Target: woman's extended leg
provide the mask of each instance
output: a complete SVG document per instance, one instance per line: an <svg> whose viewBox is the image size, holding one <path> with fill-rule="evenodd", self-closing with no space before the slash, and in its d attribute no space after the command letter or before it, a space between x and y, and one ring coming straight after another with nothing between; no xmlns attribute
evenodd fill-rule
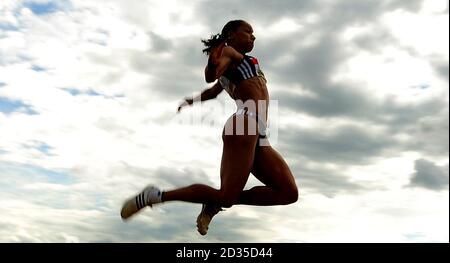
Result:
<svg viewBox="0 0 450 263"><path fill-rule="evenodd" d="M223 135L223 143L224 141L221 169L221 186L219 190L213 188L202 184L195 184L187 187L165 192L162 197L162 201L184 201L196 203L211 204L215 204L222 207L230 207L237 202L243 189L244 188L253 165L256 145L257 141L257 135L248 135L248 127L256 127L256 121L252 118L245 116L234 116L227 121L226 127L233 125L233 131L236 131L236 119L238 119L238 123L244 123L244 135Z"/></svg>

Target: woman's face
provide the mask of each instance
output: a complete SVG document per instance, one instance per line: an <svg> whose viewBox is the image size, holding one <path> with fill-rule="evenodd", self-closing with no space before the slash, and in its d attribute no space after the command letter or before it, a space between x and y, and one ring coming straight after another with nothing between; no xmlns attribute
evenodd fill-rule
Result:
<svg viewBox="0 0 450 263"><path fill-rule="evenodd" d="M253 34L253 30L250 24L244 22L237 30L231 33L228 43L230 45L234 48L239 52L244 53L250 52L253 49L254 45L255 38Z"/></svg>

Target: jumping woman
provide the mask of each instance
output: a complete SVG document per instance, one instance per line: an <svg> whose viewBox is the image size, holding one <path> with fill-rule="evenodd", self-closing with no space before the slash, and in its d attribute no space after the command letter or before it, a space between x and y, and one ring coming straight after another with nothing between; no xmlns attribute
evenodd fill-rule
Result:
<svg viewBox="0 0 450 263"><path fill-rule="evenodd" d="M195 184L185 187L164 192L152 185L148 186L139 193L126 201L121 211L121 217L125 220L145 207L168 201L182 201L203 204L202 209L197 218L197 227L200 234L205 235L212 218L223 208L229 208L236 204L262 206L285 205L298 201L298 189L294 178L287 164L278 152L271 147L266 136L266 128L269 96L264 75L261 70L257 59L246 54L253 49L255 40L251 25L242 20L234 20L227 23L223 28L221 33L214 36L207 40L202 40L206 47L203 52L209 55L208 63L205 69L205 77L207 84L218 80L211 88L207 89L195 98L186 99L179 107L178 111L197 100L204 101L215 98L224 88L237 103L237 111L227 120L222 134L223 150L220 172L221 186L217 189L201 184ZM257 186L247 190L243 190L251 172L265 186Z"/></svg>

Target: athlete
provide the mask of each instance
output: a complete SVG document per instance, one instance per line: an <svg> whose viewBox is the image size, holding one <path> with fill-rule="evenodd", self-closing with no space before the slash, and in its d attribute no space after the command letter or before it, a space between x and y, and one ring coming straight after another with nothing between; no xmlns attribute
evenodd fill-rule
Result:
<svg viewBox="0 0 450 263"><path fill-rule="evenodd" d="M237 104L237 111L227 121L222 132L223 150L220 172L221 184L219 190L204 184L196 184L168 191L162 191L154 185L149 185L138 194L127 200L124 204L121 211L121 218L127 219L145 207L171 201L182 201L202 204L202 209L197 218L197 225L198 231L202 236L207 233L211 220L218 212L237 204L261 206L286 205L294 203L298 200L298 189L294 178L287 164L279 153L271 147L266 134L266 128L269 98L265 77L256 58L246 54L253 50L255 39L252 26L243 20L234 20L228 22L223 28L221 33L202 41L206 47L203 52L210 56L205 70L205 79L207 83L217 82L210 88L205 90L195 98L187 98L178 108L178 112L184 107L190 105L195 101L204 101L215 98L225 89ZM243 190L251 173L264 184L247 190Z"/></svg>

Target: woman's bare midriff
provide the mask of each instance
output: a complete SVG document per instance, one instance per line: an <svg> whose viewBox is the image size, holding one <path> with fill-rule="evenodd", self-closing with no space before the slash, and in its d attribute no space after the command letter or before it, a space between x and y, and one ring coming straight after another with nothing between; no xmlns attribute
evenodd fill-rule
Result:
<svg viewBox="0 0 450 263"><path fill-rule="evenodd" d="M256 106L256 114L259 114L261 111L266 113L263 115L267 115L267 107L269 106L269 96L266 84L266 80L262 77L258 76L259 77L254 77L240 82L236 88L235 95L235 100L240 100L246 104L244 105L249 105L249 101L253 101ZM259 109L260 106L264 106L264 109ZM265 119L268 116L264 116Z"/></svg>

